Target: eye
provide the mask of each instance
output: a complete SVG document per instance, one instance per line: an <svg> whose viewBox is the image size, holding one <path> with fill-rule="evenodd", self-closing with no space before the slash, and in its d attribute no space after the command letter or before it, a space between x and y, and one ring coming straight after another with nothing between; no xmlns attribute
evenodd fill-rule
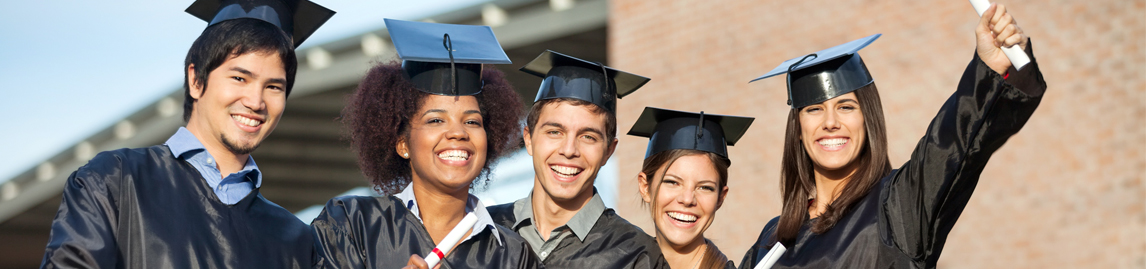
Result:
<svg viewBox="0 0 1146 269"><path fill-rule="evenodd" d="M674 186L679 185L679 182L675 181L677 180L669 179L662 179L661 183L665 185Z"/></svg>
<svg viewBox="0 0 1146 269"><path fill-rule="evenodd" d="M241 82L246 82L245 78L244 78L237 76L232 76L231 78L236 81Z"/></svg>
<svg viewBox="0 0 1146 269"><path fill-rule="evenodd" d="M594 142L598 141L598 138L596 136L590 135L582 135L581 137L586 140L590 142Z"/></svg>
<svg viewBox="0 0 1146 269"><path fill-rule="evenodd" d="M857 107L853 105L844 105L839 108L839 109L845 111L853 111L857 109Z"/></svg>
<svg viewBox="0 0 1146 269"><path fill-rule="evenodd" d="M709 186L705 185L707 186L700 186L700 189L705 191L708 192L715 192L716 190L717 189L713 186Z"/></svg>
<svg viewBox="0 0 1146 269"><path fill-rule="evenodd" d="M466 123L468 125L472 125L477 127L481 127L482 125L482 121L474 119L470 119L472 120L467 120Z"/></svg>
<svg viewBox="0 0 1146 269"><path fill-rule="evenodd" d="M427 124L444 123L445 121L439 118L431 118L426 121Z"/></svg>
<svg viewBox="0 0 1146 269"><path fill-rule="evenodd" d="M285 91L282 87L275 85L271 85L267 87L267 88L277 92Z"/></svg>
<svg viewBox="0 0 1146 269"><path fill-rule="evenodd" d="M809 107L804 109L804 112L810 114L821 111L821 108L817 107Z"/></svg>
<svg viewBox="0 0 1146 269"><path fill-rule="evenodd" d="M559 131L555 130L548 130L545 132L547 135L554 136L559 136L561 133Z"/></svg>

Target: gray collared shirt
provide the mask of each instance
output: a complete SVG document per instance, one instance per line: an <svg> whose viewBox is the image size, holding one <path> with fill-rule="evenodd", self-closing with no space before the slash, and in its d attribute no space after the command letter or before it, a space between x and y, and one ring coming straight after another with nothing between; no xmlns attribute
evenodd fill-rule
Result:
<svg viewBox="0 0 1146 269"><path fill-rule="evenodd" d="M504 245L491 216L486 209L485 205L481 203L479 199L470 193L465 209L466 213L473 212L478 219L472 228L472 232L460 242L464 242L468 241L485 229L491 229L493 235L500 245ZM418 205L413 192L411 183L400 193L393 195L398 199L402 200L404 204L419 221L422 221Z"/></svg>
<svg viewBox="0 0 1146 269"><path fill-rule="evenodd" d="M532 193L528 197L514 201L514 216L516 220L513 229L521 235L529 244L534 252L544 261L558 245L561 242L572 234L579 240L583 241L597 221L607 208L594 188L594 194L590 201L584 206L564 225L553 229L548 239L542 238L533 220Z"/></svg>

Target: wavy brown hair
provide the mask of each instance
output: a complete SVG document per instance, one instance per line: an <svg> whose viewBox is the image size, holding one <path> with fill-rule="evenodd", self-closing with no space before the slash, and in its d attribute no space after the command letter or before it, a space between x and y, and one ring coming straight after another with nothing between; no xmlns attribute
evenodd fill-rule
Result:
<svg viewBox="0 0 1146 269"><path fill-rule="evenodd" d="M403 158L396 153L396 144L409 136L410 120L419 109L424 99L431 94L416 89L406 76L398 61L383 64L378 64L369 70L354 92L350 95L342 112L341 121L345 126L354 151L358 154L358 163L364 175L372 184L375 190L385 195L390 195L401 191L412 179L409 160ZM491 166L501 157L517 148L521 133L520 119L523 113L523 105L502 72L487 64L482 71L483 87L481 92L475 96L479 105L488 142L485 162L481 172L471 185L473 187L488 181Z"/></svg>
<svg viewBox="0 0 1146 269"><path fill-rule="evenodd" d="M821 234L831 229L853 206L857 202L867 195L874 185L892 170L888 159L885 121L881 102L876 85L872 83L855 91L864 121L864 127L866 140L857 159L857 168L841 193L811 225L811 231L816 234ZM799 119L800 109L793 109L789 112L781 170L782 210L777 227L776 240L788 246L792 245L801 227L808 219L808 200L816 191L814 171L814 163L810 158L800 140L802 131Z"/></svg>
<svg viewBox="0 0 1146 269"><path fill-rule="evenodd" d="M652 201L656 201L659 193L660 180L653 180L663 178L663 174L657 178L657 172L666 171L677 160L682 157L693 155L706 155L712 163L720 178L717 187L718 192L727 186L728 174L728 169L730 165L730 160L711 152L687 149L674 149L660 152L652 155L644 160L641 171L646 175L646 183L648 187L647 191ZM707 239L705 241L708 246L702 257L701 268L723 268L724 264L728 261L727 257ZM649 203L643 203L644 206L649 207L650 214L655 214L655 208L647 205ZM656 232L659 236L659 227ZM715 211L712 216L715 217Z"/></svg>

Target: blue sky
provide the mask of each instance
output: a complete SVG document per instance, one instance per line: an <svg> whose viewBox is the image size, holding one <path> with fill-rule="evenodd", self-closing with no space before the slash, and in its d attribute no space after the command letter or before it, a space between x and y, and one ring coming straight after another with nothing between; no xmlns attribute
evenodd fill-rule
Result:
<svg viewBox="0 0 1146 269"><path fill-rule="evenodd" d="M181 86L182 82L182 65L187 49L207 24L182 11L193 1L159 1L127 0L111 5L106 1L6 1L0 12L0 100L0 181L5 181L113 123ZM303 47L328 42L383 27L383 18L417 19L489 0L352 1L348 0L313 0L339 12L309 39Z"/></svg>

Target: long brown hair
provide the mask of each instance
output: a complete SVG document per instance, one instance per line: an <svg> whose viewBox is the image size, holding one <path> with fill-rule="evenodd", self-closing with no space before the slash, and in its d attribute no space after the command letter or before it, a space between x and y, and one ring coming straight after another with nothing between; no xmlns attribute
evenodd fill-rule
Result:
<svg viewBox="0 0 1146 269"><path fill-rule="evenodd" d="M887 143L885 121L882 106L876 86L872 83L855 91L857 100L861 108L866 136L860 155L855 161L857 169L841 193L812 224L811 232L821 234L831 229L843 215L849 211L855 203L864 197L880 179L890 173L891 168L887 153ZM780 186L782 191L783 206L777 227L775 240L790 246L794 241L801 227L808 219L808 200L815 192L814 165L801 142L801 127L799 119L800 108L791 109L788 118L781 172Z"/></svg>
<svg viewBox="0 0 1146 269"><path fill-rule="evenodd" d="M703 151L687 149L674 149L657 153L645 159L641 171L646 175L646 179L647 192L650 196L652 201L656 201L659 193L659 185L661 184L659 180L653 180L658 171L667 170L678 159L685 156L696 155L706 155L713 164L720 178L718 183L717 190L722 190L727 185L729 160L714 153ZM706 250L702 255L701 268L708 268L713 264L717 264L722 268L728 259L709 240L705 239L708 246ZM655 214L655 207L648 206L648 202L643 204L650 209L650 214ZM659 235L659 227L657 232Z"/></svg>

